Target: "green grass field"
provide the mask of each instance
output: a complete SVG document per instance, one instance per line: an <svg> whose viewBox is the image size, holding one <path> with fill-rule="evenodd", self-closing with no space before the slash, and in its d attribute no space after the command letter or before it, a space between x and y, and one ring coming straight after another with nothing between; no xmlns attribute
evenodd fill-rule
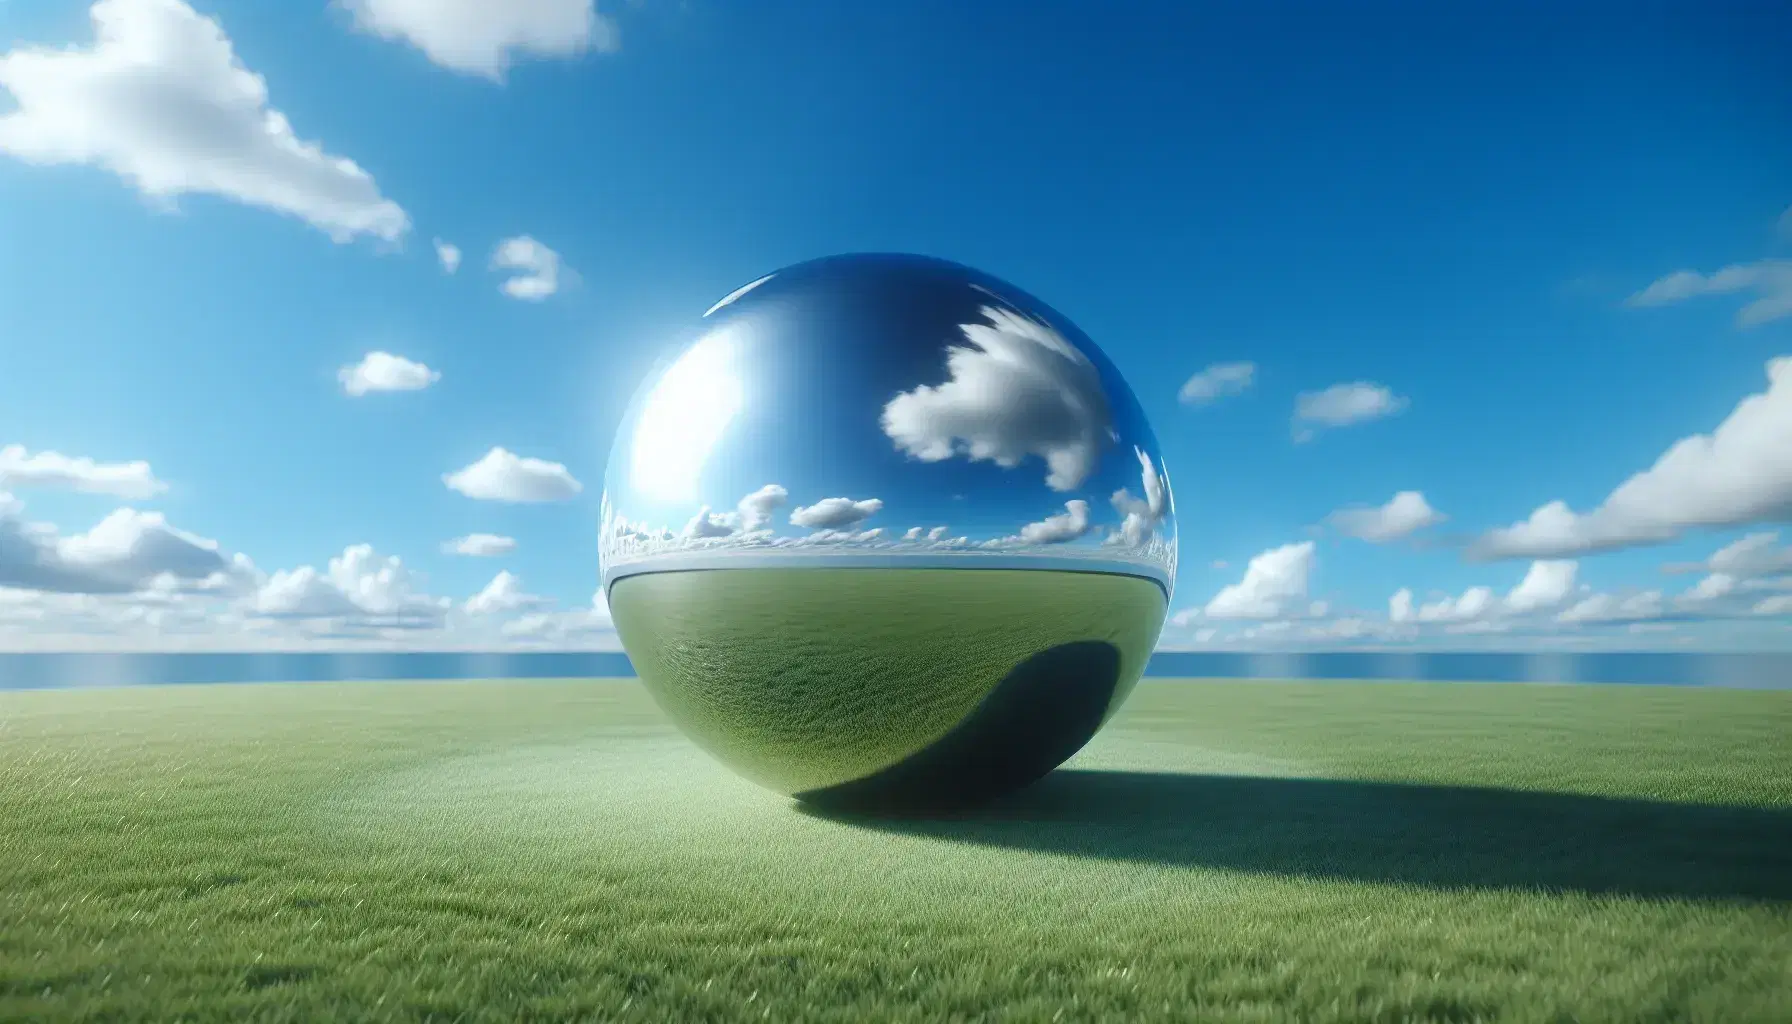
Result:
<svg viewBox="0 0 1792 1024"><path fill-rule="evenodd" d="M985 812L919 821L826 818L730 775L672 731L639 686L623 681L218 686L0 693L0 1018L11 1020L953 1020L1792 1021L1792 693L1579 686L1151 682L1077 760L1033 789Z"/></svg>

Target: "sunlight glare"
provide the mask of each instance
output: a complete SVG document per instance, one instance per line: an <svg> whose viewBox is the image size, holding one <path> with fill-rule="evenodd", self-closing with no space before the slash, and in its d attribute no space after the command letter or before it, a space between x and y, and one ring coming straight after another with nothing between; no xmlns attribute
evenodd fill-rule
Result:
<svg viewBox="0 0 1792 1024"><path fill-rule="evenodd" d="M738 340L726 328L698 342L670 368L649 397L638 422L632 448L631 469L633 486L654 499L670 502L690 502L697 498L699 478L712 450L744 403L744 386L733 370Z"/></svg>

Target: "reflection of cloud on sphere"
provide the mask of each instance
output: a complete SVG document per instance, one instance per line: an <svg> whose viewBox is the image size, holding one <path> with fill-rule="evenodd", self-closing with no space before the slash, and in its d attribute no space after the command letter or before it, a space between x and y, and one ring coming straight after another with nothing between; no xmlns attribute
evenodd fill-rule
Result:
<svg viewBox="0 0 1792 1024"><path fill-rule="evenodd" d="M946 526L937 526L929 529L917 525L905 532L903 539L910 542L928 541L937 542L945 539L950 529Z"/></svg>
<svg viewBox="0 0 1792 1024"><path fill-rule="evenodd" d="M742 529L746 531L755 531L768 524L771 520L773 510L783 505L788 499L788 491L783 487L776 484L767 484L743 498L737 504Z"/></svg>
<svg viewBox="0 0 1792 1024"><path fill-rule="evenodd" d="M860 522L879 511L883 506L882 500L875 498L856 501L846 497L830 497L817 502L811 506L798 507L790 514L790 524L816 530L837 530Z"/></svg>
<svg viewBox="0 0 1792 1024"><path fill-rule="evenodd" d="M1142 449L1134 448L1142 468L1142 489L1145 496L1143 500L1134 497L1128 489L1123 488L1112 494L1111 505L1125 517L1119 529L1107 537L1107 542L1139 547L1150 541L1168 510L1169 492L1167 479L1158 472L1149 454Z"/></svg>
<svg viewBox="0 0 1792 1024"><path fill-rule="evenodd" d="M1015 540L1023 544L1062 544L1080 538L1087 533L1090 525L1089 502L1079 499L1073 499L1065 503L1066 512L1050 516L1039 522L1028 523L1022 526Z"/></svg>
<svg viewBox="0 0 1792 1024"><path fill-rule="evenodd" d="M960 326L968 345L951 346L947 354L948 380L938 385L924 385L896 396L883 408L882 427L899 449L922 461L937 462L957 456L994 462L1005 468L1016 468L1029 454L1043 458L1048 468L1047 483L1053 490L1068 491L1080 486L1097 464L1103 446L1114 438L1107 399L1098 373L1085 355L1049 326L1007 309L984 305L979 312L989 323Z"/></svg>
<svg viewBox="0 0 1792 1024"><path fill-rule="evenodd" d="M697 514L687 524L683 532L684 537L692 539L729 537L735 532L734 519L732 515L711 513L708 506L702 506Z"/></svg>
<svg viewBox="0 0 1792 1024"><path fill-rule="evenodd" d="M860 531L842 529L822 528L808 535L800 537L779 537L771 541L772 546L781 548L823 545L869 545L882 540L884 533L883 527Z"/></svg>

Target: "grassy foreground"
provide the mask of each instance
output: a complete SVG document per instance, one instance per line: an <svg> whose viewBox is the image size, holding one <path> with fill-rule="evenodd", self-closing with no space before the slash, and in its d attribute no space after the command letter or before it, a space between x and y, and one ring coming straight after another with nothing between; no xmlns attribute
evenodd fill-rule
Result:
<svg viewBox="0 0 1792 1024"><path fill-rule="evenodd" d="M1792 692L1496 685L1187 683L1150 680L1072 766L1003 806L974 816L920 821L832 821L731 776L673 732L637 685L624 681L226 686L0 693L0 1019L881 1020L1792 1020Z"/></svg>

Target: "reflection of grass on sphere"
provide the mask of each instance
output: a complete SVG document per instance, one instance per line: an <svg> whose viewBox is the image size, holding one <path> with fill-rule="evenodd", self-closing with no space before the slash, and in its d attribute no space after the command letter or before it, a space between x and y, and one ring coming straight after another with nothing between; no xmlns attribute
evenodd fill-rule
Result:
<svg viewBox="0 0 1792 1024"><path fill-rule="evenodd" d="M1039 651L1074 641L1107 640L1121 651L1119 704L1143 669L1161 625L1165 601L1161 588L1141 578L1086 572L994 570L819 568L736 569L662 573L623 578L611 589L610 608L635 665L670 713L698 742L741 771L787 793L863 778L916 752L955 727L1020 662Z"/></svg>
<svg viewBox="0 0 1792 1024"><path fill-rule="evenodd" d="M1378 1020L1633 1020L1786 1021L1792 1018L1792 693L1598 686L1149 682L1068 768L985 812L931 820L855 821L821 818L732 775L681 738L632 682L259 685L0 694L0 1020L952 1020Z"/></svg>

